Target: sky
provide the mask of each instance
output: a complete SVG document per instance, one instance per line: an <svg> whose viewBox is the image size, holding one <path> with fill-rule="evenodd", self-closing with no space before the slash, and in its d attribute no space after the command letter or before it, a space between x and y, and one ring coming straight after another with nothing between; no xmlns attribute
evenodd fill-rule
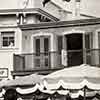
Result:
<svg viewBox="0 0 100 100"><path fill-rule="evenodd" d="M85 14L93 16L100 17L100 9L99 11L100 7L100 0L81 0L80 6L80 10L82 14ZM18 3L17 5L18 0L0 0L0 9L9 9L7 8L11 9L18 8ZM74 0L71 0L71 1L67 3L68 2L64 3L66 2L62 2L62 0L51 0L53 1L57 4L61 6L65 9L70 10L68 11L72 11L73 6L74 2L73 4Z"/></svg>

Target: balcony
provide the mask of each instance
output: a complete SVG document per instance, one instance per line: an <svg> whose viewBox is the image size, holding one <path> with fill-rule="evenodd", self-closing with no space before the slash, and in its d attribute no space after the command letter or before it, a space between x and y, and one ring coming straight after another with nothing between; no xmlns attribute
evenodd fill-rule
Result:
<svg viewBox="0 0 100 100"><path fill-rule="evenodd" d="M100 64L100 50L98 49L89 49L87 50L84 49L80 50L68 50L66 55L64 55L67 62L66 64L68 65L64 66L62 63L62 59L63 55L62 56L61 52L56 52L42 53L34 54L36 53L22 54L14 54L14 70L13 74L15 75L17 71L17 75L19 73L21 76L23 71L24 72L23 74L27 73L27 74L35 72L43 74L47 74L53 71L64 68L65 67L67 67L79 65L84 63L89 64L95 66L99 66Z"/></svg>

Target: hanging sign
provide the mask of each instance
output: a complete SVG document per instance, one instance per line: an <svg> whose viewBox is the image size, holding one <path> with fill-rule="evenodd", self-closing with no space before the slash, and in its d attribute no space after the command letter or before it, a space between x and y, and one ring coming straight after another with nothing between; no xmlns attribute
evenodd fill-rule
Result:
<svg viewBox="0 0 100 100"><path fill-rule="evenodd" d="M8 76L8 68L0 68L0 78L7 78Z"/></svg>

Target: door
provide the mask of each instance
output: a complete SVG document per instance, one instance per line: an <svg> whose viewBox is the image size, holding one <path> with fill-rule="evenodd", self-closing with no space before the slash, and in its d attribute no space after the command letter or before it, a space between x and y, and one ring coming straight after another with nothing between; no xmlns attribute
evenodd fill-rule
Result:
<svg viewBox="0 0 100 100"><path fill-rule="evenodd" d="M39 36L41 37L35 37L35 55L36 53L35 58L35 67L37 68L41 68L39 67L44 68L48 68L49 66L50 61L49 56L49 37L44 36L46 37L42 36Z"/></svg>
<svg viewBox="0 0 100 100"><path fill-rule="evenodd" d="M66 45L68 60L68 66L74 66L79 65L83 63L83 51L82 53L83 45L83 40L82 36L84 36L82 34L72 33L74 34L70 34L66 35Z"/></svg>

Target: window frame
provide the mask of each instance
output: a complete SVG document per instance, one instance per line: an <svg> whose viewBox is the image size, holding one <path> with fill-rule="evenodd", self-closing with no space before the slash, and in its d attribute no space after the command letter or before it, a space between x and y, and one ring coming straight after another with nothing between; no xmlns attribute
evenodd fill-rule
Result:
<svg viewBox="0 0 100 100"><path fill-rule="evenodd" d="M1 34L1 48L15 48L15 31L2 31ZM4 46L3 41L4 41L3 38L6 37L7 37L7 40L5 41L10 42L11 42L10 38L13 37L13 42L14 42L12 46L8 45L9 46ZM9 44L10 43L8 43L8 44Z"/></svg>

